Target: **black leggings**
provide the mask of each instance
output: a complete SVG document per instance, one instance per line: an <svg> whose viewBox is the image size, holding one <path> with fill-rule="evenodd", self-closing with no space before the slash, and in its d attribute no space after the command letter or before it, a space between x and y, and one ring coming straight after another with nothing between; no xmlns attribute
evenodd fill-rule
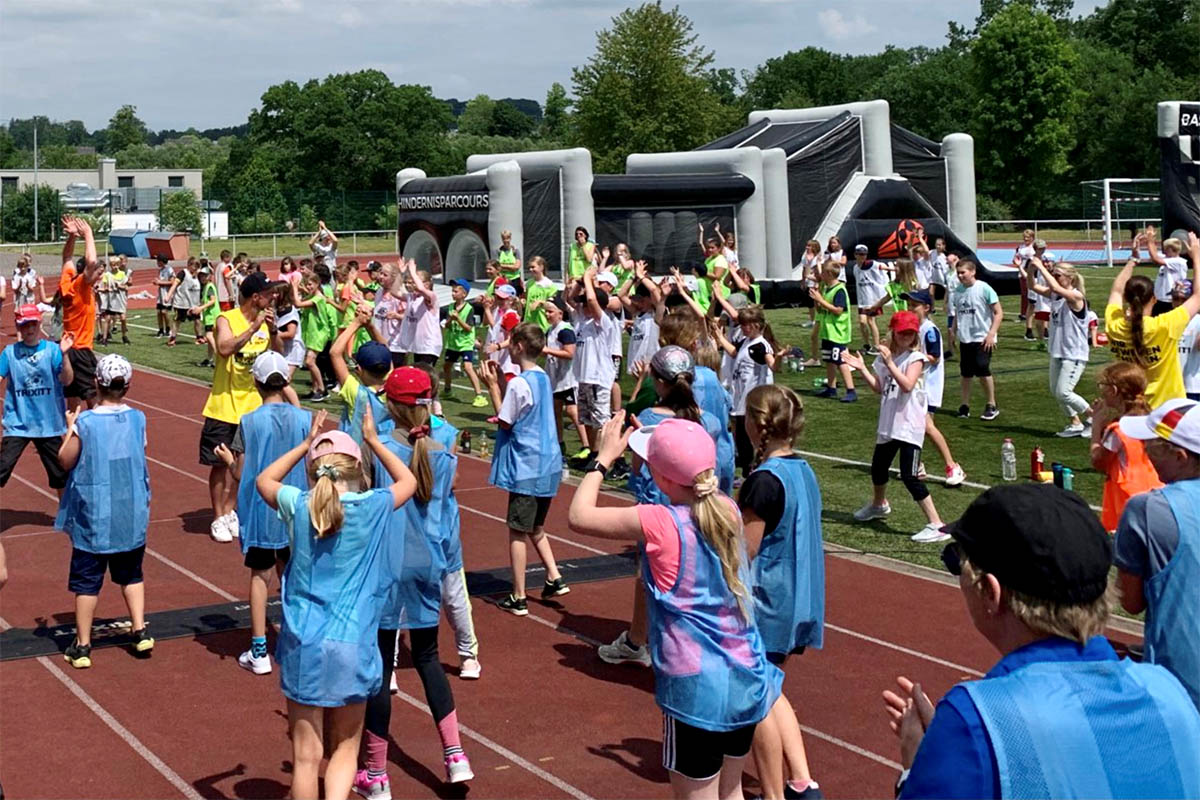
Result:
<svg viewBox="0 0 1200 800"><path fill-rule="evenodd" d="M741 469L743 479L747 478L752 470L752 464L754 457L754 447L749 438L746 428L744 415L732 416L735 448L735 466Z"/></svg>
<svg viewBox="0 0 1200 800"><path fill-rule="evenodd" d="M874 486L885 486L889 479L889 469L898 451L900 455L900 466L901 479L914 501L919 503L931 494L923 482L916 477L921 457L922 448L910 443L894 440L875 445L871 465L871 478Z"/></svg>
<svg viewBox="0 0 1200 800"><path fill-rule="evenodd" d="M438 627L409 629L412 660L422 682L428 704L435 722L439 722L456 709L450 686L438 654ZM378 629L378 641L383 663L383 678L380 691L368 699L366 706L365 729L382 738L387 738L391 714L390 683L393 669L398 631Z"/></svg>

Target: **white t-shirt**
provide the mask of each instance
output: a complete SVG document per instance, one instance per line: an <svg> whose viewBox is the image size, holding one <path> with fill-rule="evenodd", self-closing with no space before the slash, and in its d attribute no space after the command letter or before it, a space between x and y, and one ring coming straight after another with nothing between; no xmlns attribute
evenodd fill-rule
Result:
<svg viewBox="0 0 1200 800"><path fill-rule="evenodd" d="M403 316L405 312L405 304L403 300L394 296L388 292L383 292L376 304L373 312L374 322L381 335L386 341L390 352L397 353L407 353L407 342L401 335L403 319L389 319L388 314L394 313Z"/></svg>
<svg viewBox="0 0 1200 800"><path fill-rule="evenodd" d="M323 259L325 264L332 270L336 265L337 257L337 251L336 246L331 240L327 243L319 240L310 246L315 258Z"/></svg>
<svg viewBox="0 0 1200 800"><path fill-rule="evenodd" d="M804 280L807 287L816 286L816 283L819 279L819 269L826 259L824 254L812 255L806 251L802 257L798 265L793 269L792 280Z"/></svg>
<svg viewBox="0 0 1200 800"><path fill-rule="evenodd" d="M613 328L610 334L611 356L618 358L624 356L624 351L622 343L622 336L624 328L625 316L623 307L619 312L615 313L611 312L606 312L612 319L614 323Z"/></svg>
<svg viewBox="0 0 1200 800"><path fill-rule="evenodd" d="M857 305L861 308L866 308L872 306L887 295L888 274L885 270L884 262L868 260L861 265L855 262L854 268L857 292Z"/></svg>
<svg viewBox="0 0 1200 800"><path fill-rule="evenodd" d="M966 343L981 343L986 338L995 316L992 305L998 302L998 295L985 281L977 280L970 288L961 284L956 287L950 297L954 312L956 330L958 341Z"/></svg>
<svg viewBox="0 0 1200 800"><path fill-rule="evenodd" d="M755 388L761 385L772 384L774 380L773 370L765 363L760 364L754 361L750 354L750 350L753 345L761 343L769 354L773 354L773 349L761 335L753 339L743 341L734 357L730 379L733 404L731 416L744 416L747 395Z"/></svg>
<svg viewBox="0 0 1200 800"><path fill-rule="evenodd" d="M400 339L409 343L408 353L440 356L442 349L442 331L438 317L438 309L430 306L427 297L417 292L410 292L407 297L407 304L400 328Z"/></svg>
<svg viewBox="0 0 1200 800"><path fill-rule="evenodd" d="M520 373L510 378L507 384L504 397L498 415L499 419L511 426L534 407L534 397L532 388ZM529 371L544 372L539 366L533 366Z"/></svg>
<svg viewBox="0 0 1200 800"><path fill-rule="evenodd" d="M1160 267L1154 285L1155 296L1157 300L1170 303L1172 290L1177 283L1187 278L1188 270L1187 260L1181 256L1166 257L1164 262Z"/></svg>
<svg viewBox="0 0 1200 800"><path fill-rule="evenodd" d="M1178 354L1183 376L1185 392L1189 394L1200 393L1200 348L1196 347L1196 341L1200 334L1200 315L1191 318L1178 343Z"/></svg>
<svg viewBox="0 0 1200 800"><path fill-rule="evenodd" d="M1049 355L1053 358L1085 362L1089 360L1090 346L1088 311L1086 303L1078 313L1072 310L1066 298L1056 296L1049 302L1051 317L1049 328Z"/></svg>
<svg viewBox="0 0 1200 800"><path fill-rule="evenodd" d="M923 372L910 392L902 392L881 357L876 357L872 367L881 384L881 402L876 444L894 440L909 443L919 447L923 446L928 405ZM892 356L898 372L904 373L908 364L914 359L925 361L925 356L918 350L912 350Z"/></svg>
<svg viewBox="0 0 1200 800"><path fill-rule="evenodd" d="M938 327L932 320L927 318L921 324L919 331L919 343L922 354L927 357L926 364L923 374L928 407L940 407L943 401L945 369L945 355L944 340ZM930 354L930 346L936 346L938 352ZM931 359L931 355L936 356L936 363Z"/></svg>
<svg viewBox="0 0 1200 800"><path fill-rule="evenodd" d="M18 273L14 273L11 283L14 294L14 303L18 305L32 303L34 302L34 294L37 284L37 272L29 267L24 274Z"/></svg>
<svg viewBox="0 0 1200 800"><path fill-rule="evenodd" d="M182 278L176 288L172 304L173 308L181 310L187 310L200 304L201 292L201 286L199 281L189 270L181 270Z"/></svg>
<svg viewBox="0 0 1200 800"><path fill-rule="evenodd" d="M930 283L950 287L952 279L957 284L957 276L950 267L946 255L933 250L928 257L931 263L931 272Z"/></svg>
<svg viewBox="0 0 1200 800"><path fill-rule="evenodd" d="M630 337L626 361L627 374L636 375L635 365L639 362L648 363L659 348L659 327L653 312L647 312L638 315L634 321Z"/></svg>
<svg viewBox="0 0 1200 800"><path fill-rule="evenodd" d="M616 377L616 366L612 358L612 344L613 330L616 326L613 317L606 312L602 312L599 319L594 319L585 313L572 311L572 322L577 338L576 354L573 365L577 381L581 384L588 384L609 387Z"/></svg>
<svg viewBox="0 0 1200 800"><path fill-rule="evenodd" d="M157 288L157 303L163 306L167 304L167 295L170 289L170 281L172 281L174 276L172 269L167 265L159 269L158 276L158 281L166 281L167 285L159 285Z"/></svg>
<svg viewBox="0 0 1200 800"><path fill-rule="evenodd" d="M276 320L276 327L281 330L290 324L296 324L296 334L291 340L290 346L283 354L288 364L292 366L302 366L305 359L306 349L299 326L300 318L299 310L294 308L282 315Z"/></svg>
<svg viewBox="0 0 1200 800"><path fill-rule="evenodd" d="M739 263L737 251L723 246L722 253L730 269L737 270L739 267Z"/></svg>
<svg viewBox="0 0 1200 800"><path fill-rule="evenodd" d="M484 344L499 344L508 339L508 334L503 327L503 322L506 316L510 315L517 316L517 312L510 308L503 309L495 308L493 312L494 323L488 329ZM519 365L514 362L507 347L501 347L488 355L489 359L498 363L501 373L508 375L515 375L521 371Z"/></svg>
<svg viewBox="0 0 1200 800"><path fill-rule="evenodd" d="M565 359L553 356L547 355L545 359L545 371L551 382L552 392L559 392L575 388L579 384L573 368L573 359ZM569 344L576 344L576 338L574 330L570 324L563 320L549 330L546 335L547 347L558 350Z"/></svg>
<svg viewBox="0 0 1200 800"><path fill-rule="evenodd" d="M845 256L843 251L839 249L840 250L828 252L825 260L835 260L840 264L839 281L845 283L847 279L846 270Z"/></svg>
<svg viewBox="0 0 1200 800"><path fill-rule="evenodd" d="M919 290L927 289L933 281L934 263L932 259L928 258L919 258L914 261L914 268L916 279L916 288Z"/></svg>

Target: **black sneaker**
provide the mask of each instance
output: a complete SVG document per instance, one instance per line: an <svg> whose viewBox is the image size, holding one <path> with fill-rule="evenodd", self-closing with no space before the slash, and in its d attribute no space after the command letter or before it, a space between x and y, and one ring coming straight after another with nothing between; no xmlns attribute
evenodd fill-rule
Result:
<svg viewBox="0 0 1200 800"><path fill-rule="evenodd" d="M811 781L803 791L799 791L793 788L790 784L785 782L784 789L784 796L785 800L823 800L823 794L819 786L815 781Z"/></svg>
<svg viewBox="0 0 1200 800"><path fill-rule="evenodd" d="M570 592L570 588L566 583L562 576L552 581L546 581L541 591L541 595L544 600L559 596L564 595Z"/></svg>
<svg viewBox="0 0 1200 800"><path fill-rule="evenodd" d="M122 343L127 345L132 343L131 342L127 335L123 335L122 338Z"/></svg>
<svg viewBox="0 0 1200 800"><path fill-rule="evenodd" d="M630 476L630 467L624 458L620 458L613 463L607 474L607 480L619 481L624 480Z"/></svg>
<svg viewBox="0 0 1200 800"><path fill-rule="evenodd" d="M952 361L956 360L956 356L954 352L947 350L944 355L944 361Z"/></svg>
<svg viewBox="0 0 1200 800"><path fill-rule="evenodd" d="M985 405L985 411L981 414L980 419L986 421L993 420L998 417L999 413L998 408L994 405Z"/></svg>
<svg viewBox="0 0 1200 800"><path fill-rule="evenodd" d="M146 654L154 648L155 640L149 635L146 627L133 631L132 635L134 648L136 652Z"/></svg>
<svg viewBox="0 0 1200 800"><path fill-rule="evenodd" d="M970 418L970 410L968 405L963 404L959 407L957 415L958 418Z"/></svg>
<svg viewBox="0 0 1200 800"><path fill-rule="evenodd" d="M524 616L528 615L527 602L526 598L517 598L511 593L496 604L499 608L517 616Z"/></svg>
<svg viewBox="0 0 1200 800"><path fill-rule="evenodd" d="M1037 341L1031 329L1026 329L1023 337L1025 341L1031 341L1029 342Z"/></svg>
<svg viewBox="0 0 1200 800"><path fill-rule="evenodd" d="M64 653L64 658L73 668L80 669L90 668L92 664L90 657L91 645L81 645L76 638Z"/></svg>

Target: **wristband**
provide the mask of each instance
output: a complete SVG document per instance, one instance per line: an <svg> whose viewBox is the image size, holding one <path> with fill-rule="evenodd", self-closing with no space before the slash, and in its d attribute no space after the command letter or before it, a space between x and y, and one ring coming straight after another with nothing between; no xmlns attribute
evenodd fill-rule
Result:
<svg viewBox="0 0 1200 800"><path fill-rule="evenodd" d="M596 472L600 474L603 479L607 478L608 467L606 467L597 460L593 458L585 467L583 471L585 475L589 473Z"/></svg>

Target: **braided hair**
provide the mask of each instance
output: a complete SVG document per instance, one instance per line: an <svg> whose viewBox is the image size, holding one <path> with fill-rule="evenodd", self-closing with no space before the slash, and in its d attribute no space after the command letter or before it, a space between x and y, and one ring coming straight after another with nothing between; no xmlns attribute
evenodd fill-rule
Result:
<svg viewBox="0 0 1200 800"><path fill-rule="evenodd" d="M753 419L759 438L754 455L753 465L756 469L766 458L768 443L774 441L786 441L794 443L803 430L805 421L802 399L791 389L779 384L766 384L755 388L746 396L746 417Z"/></svg>

